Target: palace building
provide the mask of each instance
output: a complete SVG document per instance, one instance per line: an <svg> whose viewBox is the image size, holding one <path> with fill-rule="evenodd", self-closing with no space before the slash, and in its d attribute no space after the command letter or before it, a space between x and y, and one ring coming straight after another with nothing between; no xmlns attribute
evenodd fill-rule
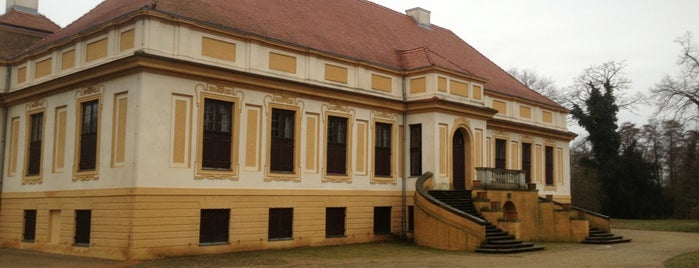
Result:
<svg viewBox="0 0 699 268"><path fill-rule="evenodd" d="M430 22L430 12L419 7L402 14L365 0L196 0L106 0L64 29L37 13L38 0L8 0L7 12L0 17L0 75L2 114L0 238L1 246L57 253L115 259L147 259L169 256L368 242L407 237L419 244L444 249L490 251L495 230L517 241L584 241L592 227L608 230L608 217L570 206L569 142L576 136L567 130L566 108L526 87L455 34ZM451 201L448 195L457 193L464 195Z"/></svg>

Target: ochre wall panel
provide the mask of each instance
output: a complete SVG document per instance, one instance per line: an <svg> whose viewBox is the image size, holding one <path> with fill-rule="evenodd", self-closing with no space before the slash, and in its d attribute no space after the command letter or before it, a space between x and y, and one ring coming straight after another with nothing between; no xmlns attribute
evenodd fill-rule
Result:
<svg viewBox="0 0 699 268"><path fill-rule="evenodd" d="M545 123L553 123L553 114L551 112L547 111L542 111L542 121Z"/></svg>
<svg viewBox="0 0 699 268"><path fill-rule="evenodd" d="M520 117L524 119L531 119L531 108L526 106L520 106L519 108Z"/></svg>
<svg viewBox="0 0 699 268"><path fill-rule="evenodd" d="M65 152L67 113L67 108L64 106L56 109L55 117L54 142L54 152L53 167L53 171L57 173L62 172L65 166Z"/></svg>
<svg viewBox="0 0 699 268"><path fill-rule="evenodd" d="M108 48L108 38L104 38L87 44L86 49L86 61L89 62L102 58L106 57L107 56Z"/></svg>
<svg viewBox="0 0 699 268"><path fill-rule="evenodd" d="M260 111L258 107L248 107L247 109L246 130L246 143L245 148L246 152L245 161L245 168L257 169L259 156L257 148L258 148L259 140Z"/></svg>
<svg viewBox="0 0 699 268"><path fill-rule="evenodd" d="M269 52L269 68L273 70L296 74L297 70L296 69L296 57L281 54L272 52Z"/></svg>
<svg viewBox="0 0 699 268"><path fill-rule="evenodd" d="M426 90L426 80L423 76L422 78L415 78L410 80L410 93L414 94L417 93L424 93Z"/></svg>
<svg viewBox="0 0 699 268"><path fill-rule="evenodd" d="M52 68L53 64L52 58L48 58L43 60L36 63L35 66L35 78L39 78L44 76L49 75L52 73Z"/></svg>
<svg viewBox="0 0 699 268"><path fill-rule="evenodd" d="M171 165L175 167L189 167L190 161L190 150L191 121L192 115L191 108L192 98L189 96L177 95L173 95L172 100L172 119L171 141L172 145L171 158Z"/></svg>
<svg viewBox="0 0 699 268"><path fill-rule="evenodd" d="M112 166L119 166L123 165L125 158L126 134L127 112L128 99L126 93L122 93L115 96L115 101L114 110L113 117L114 115L112 130L113 130L112 153Z"/></svg>
<svg viewBox="0 0 699 268"><path fill-rule="evenodd" d="M357 174L363 175L367 173L366 166L366 150L367 142L366 144L367 136L367 123L364 121L357 121L357 137L356 170Z"/></svg>
<svg viewBox="0 0 699 268"><path fill-rule="evenodd" d="M348 81L348 69L344 67L337 66L329 64L325 64L325 80L342 83L346 84Z"/></svg>
<svg viewBox="0 0 699 268"><path fill-rule="evenodd" d="M214 58L226 61L235 62L236 60L236 44L223 41L211 38L206 37L202 37L202 48L201 52L203 56Z"/></svg>
<svg viewBox="0 0 699 268"><path fill-rule="evenodd" d="M391 85L393 80L389 77L384 76L375 74L372 74L371 81L371 88L375 90L378 90L386 92L391 92L392 88Z"/></svg>
<svg viewBox="0 0 699 268"><path fill-rule="evenodd" d="M447 78L443 77L438 77L437 82L437 90L441 92L446 92L447 90Z"/></svg>
<svg viewBox="0 0 699 268"><path fill-rule="evenodd" d="M507 114L507 103L503 101L495 100L493 100L492 103L492 108L498 110L498 113L503 114Z"/></svg>
<svg viewBox="0 0 699 268"><path fill-rule="evenodd" d="M17 83L22 83L26 82L26 75L27 71L26 67L21 67L17 69Z"/></svg>
<svg viewBox="0 0 699 268"><path fill-rule="evenodd" d="M469 95L469 84L457 81L451 80L450 83L450 90L451 94L459 96L468 97Z"/></svg>
<svg viewBox="0 0 699 268"><path fill-rule="evenodd" d="M447 176L448 147L447 126L443 124L439 124L439 174L442 176Z"/></svg>
<svg viewBox="0 0 699 268"><path fill-rule="evenodd" d="M135 30L131 29L120 34L120 51L123 51L134 48L135 44Z"/></svg>
<svg viewBox="0 0 699 268"><path fill-rule="evenodd" d="M61 68L62 70L74 67L75 63L75 50L71 50L69 51L63 52L61 56Z"/></svg>
<svg viewBox="0 0 699 268"><path fill-rule="evenodd" d="M8 162L8 176L12 176L16 175L18 160L17 162L18 157L19 143L18 145L19 139L20 121L19 116L11 120L10 140L10 144L9 148L10 150L10 154Z"/></svg>
<svg viewBox="0 0 699 268"><path fill-rule="evenodd" d="M472 90L473 88L473 99L480 100L482 100L482 94L483 96L482 87L480 86L473 85Z"/></svg>
<svg viewBox="0 0 699 268"><path fill-rule="evenodd" d="M317 171L317 135L317 127L318 117L315 115L309 115L306 119L306 170L313 172Z"/></svg>

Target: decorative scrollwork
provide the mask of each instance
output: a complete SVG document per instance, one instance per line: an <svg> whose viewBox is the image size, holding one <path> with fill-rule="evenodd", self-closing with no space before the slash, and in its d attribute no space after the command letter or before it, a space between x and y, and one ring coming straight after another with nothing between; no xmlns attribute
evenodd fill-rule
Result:
<svg viewBox="0 0 699 268"><path fill-rule="evenodd" d="M77 98L81 98L94 95L99 95L103 93L104 87L103 85L93 85L85 88L81 88L77 90L76 95Z"/></svg>
<svg viewBox="0 0 699 268"><path fill-rule="evenodd" d="M26 110L29 111L38 109L45 108L47 104L47 100L45 99L37 99L39 100L35 100L26 104Z"/></svg>
<svg viewBox="0 0 699 268"><path fill-rule="evenodd" d="M88 173L84 174L78 174L74 175L72 180L73 182L77 182L94 181L99 179L99 177L97 173Z"/></svg>

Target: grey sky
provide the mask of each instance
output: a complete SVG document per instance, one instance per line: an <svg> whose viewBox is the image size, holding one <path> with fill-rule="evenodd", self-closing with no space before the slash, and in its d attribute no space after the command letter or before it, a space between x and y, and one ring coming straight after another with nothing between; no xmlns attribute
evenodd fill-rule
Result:
<svg viewBox="0 0 699 268"><path fill-rule="evenodd" d="M666 74L673 74L680 47L673 41L679 36L690 30L695 36L695 42L699 42L699 0L588 0L584 1L538 0L373 0L377 3L402 13L406 10L417 6L430 10L433 24L449 29L504 69L515 67L522 69L533 69L542 75L550 77L561 87L570 85L575 77L591 65L613 60L627 62L625 73L632 81L632 89L646 92ZM98 4L102 0L40 0L39 11L61 26L65 26ZM645 107L636 112L640 115L622 113L620 121L631 120L639 124L644 123L652 112L651 108ZM0 0L1 6L5 7L5 0Z"/></svg>

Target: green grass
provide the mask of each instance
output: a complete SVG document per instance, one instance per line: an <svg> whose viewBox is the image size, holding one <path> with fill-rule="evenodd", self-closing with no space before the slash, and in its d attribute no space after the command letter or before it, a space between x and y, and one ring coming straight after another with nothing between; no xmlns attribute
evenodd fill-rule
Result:
<svg viewBox="0 0 699 268"><path fill-rule="evenodd" d="M619 219L611 219L611 227L621 229L647 230L656 231L688 232L695 233L699 233L699 220L678 220L674 219L660 220L641 220Z"/></svg>
<svg viewBox="0 0 699 268"><path fill-rule="evenodd" d="M699 267L699 251L695 252L692 252L679 255L665 261L663 266L670 268L688 268Z"/></svg>

